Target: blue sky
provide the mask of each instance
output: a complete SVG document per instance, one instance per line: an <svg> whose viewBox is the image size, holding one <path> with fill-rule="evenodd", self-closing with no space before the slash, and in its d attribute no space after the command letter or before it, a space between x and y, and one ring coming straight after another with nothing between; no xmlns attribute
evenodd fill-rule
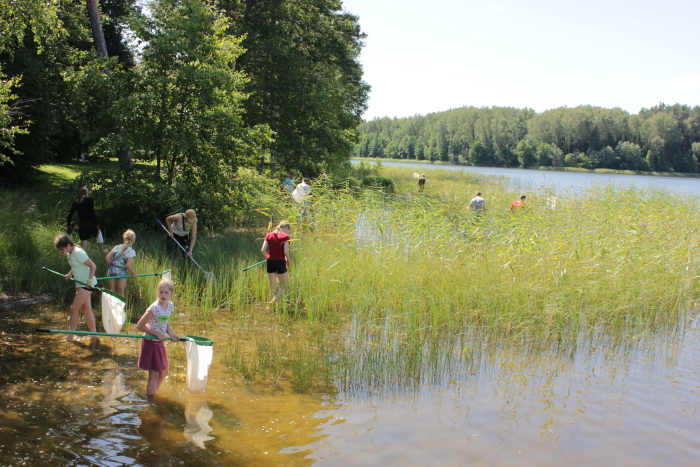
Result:
<svg viewBox="0 0 700 467"><path fill-rule="evenodd" d="M365 81L373 87L365 119L430 113L465 106L496 106L529 107L539 112L562 106L594 105L608 108L619 107L633 113L660 103L700 105L700 1L596 0L582 1L526 0L517 1L445 0L343 0L344 9L359 16L362 29L368 36L361 56Z"/></svg>

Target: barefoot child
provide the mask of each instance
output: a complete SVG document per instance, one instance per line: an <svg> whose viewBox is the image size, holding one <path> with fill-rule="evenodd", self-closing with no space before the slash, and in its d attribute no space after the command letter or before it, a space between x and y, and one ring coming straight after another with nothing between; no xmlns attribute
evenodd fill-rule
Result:
<svg viewBox="0 0 700 467"><path fill-rule="evenodd" d="M174 307L172 300L174 292L174 285L171 280L163 279L158 285L158 299L146 311L137 324L137 329L151 335L156 336L159 340L149 339L143 339L138 362L138 368L149 371L147 390L148 397L154 395L168 374L168 360L165 346L166 334L172 337L172 341L178 341L179 337L170 329L169 320Z"/></svg>
<svg viewBox="0 0 700 467"><path fill-rule="evenodd" d="M267 270L270 287L270 293L269 304L272 304L278 298L287 282L288 275L287 271L290 265L290 255L289 248L291 225L286 221L282 221L273 231L267 234L263 243L261 250L267 260Z"/></svg>
<svg viewBox="0 0 700 467"><path fill-rule="evenodd" d="M127 270L134 277L138 276L132 265L132 261L136 254L132 246L135 240L135 233L129 229L123 233L123 243L114 247L106 257L106 260L109 265L108 276L113 277L127 275ZM115 290L115 282L116 280L118 291L118 295L125 297L126 278L120 279L108 279L108 287L113 293Z"/></svg>
<svg viewBox="0 0 700 467"><path fill-rule="evenodd" d="M77 329L79 322L79 310L82 310L89 332L96 332L95 318L91 306L91 295L92 291L90 286L95 286L97 282L95 276L96 267L93 261L91 261L83 249L75 245L70 236L66 235L58 235L54 240L54 245L61 253L66 254L71 270L64 276L67 281L72 277L76 280L76 292L70 307L69 330L73 331ZM74 336L70 333L65 340L72 341Z"/></svg>

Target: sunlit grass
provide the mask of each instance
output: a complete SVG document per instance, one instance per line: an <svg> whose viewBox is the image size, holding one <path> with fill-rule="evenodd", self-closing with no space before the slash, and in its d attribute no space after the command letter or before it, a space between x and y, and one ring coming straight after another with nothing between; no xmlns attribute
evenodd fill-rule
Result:
<svg viewBox="0 0 700 467"><path fill-rule="evenodd" d="M507 208L524 187L513 187L507 178L432 170L425 192L419 193L411 170L385 168L381 173L395 181L394 195L378 190L335 190L326 178L316 181L310 215L301 216L299 207L282 191L273 205L261 205L258 212L268 216L271 224L251 230L228 230L199 236L195 256L205 270L213 272L214 280L209 282L191 260L167 258L164 234L137 232L135 268L142 274L172 269L176 285L176 305L191 327L196 323L200 330L245 329L246 340L224 340L216 345L224 364L244 382L289 387L299 391L326 390L332 381L345 388L409 385L440 377L440 369L466 368L496 342L516 345L524 351L570 351L597 341L624 343L628 337L673 331L684 311L695 307L698 272L698 200L660 190L642 190L599 184L573 196L557 192L557 210L547 208L544 187L529 187L526 212L510 213ZM67 271L65 260L49 243L62 226L49 206L37 217L26 198L5 192L4 237L0 245L18 260L5 262L5 285L12 291L28 290L65 296L69 285L39 270L42 265ZM263 259L259 250L265 233L282 218L292 221L292 262L289 285L279 303L265 312L268 285L264 265L243 273L242 269ZM127 283L127 306L133 323L155 298L155 278L141 278ZM487 200L487 214L478 217L468 210L469 201L478 189ZM98 276L107 271L105 262L98 260ZM281 329L296 329L288 337ZM93 258L97 248L92 244L89 253Z"/></svg>

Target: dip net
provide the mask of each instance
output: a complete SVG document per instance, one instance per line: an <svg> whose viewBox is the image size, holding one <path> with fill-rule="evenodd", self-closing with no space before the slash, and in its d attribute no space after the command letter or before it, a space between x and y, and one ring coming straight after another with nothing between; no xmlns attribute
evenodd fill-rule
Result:
<svg viewBox="0 0 700 467"><path fill-rule="evenodd" d="M125 303L125 299L119 295L103 290L101 295L102 315L102 320L103 326L106 332L112 334L119 334L126 320Z"/></svg>
<svg viewBox="0 0 700 467"><path fill-rule="evenodd" d="M193 394L198 394L203 392L206 388L208 381L208 373L213 357L213 340L201 337L186 335L187 340L186 343L187 369L186 375L188 391Z"/></svg>

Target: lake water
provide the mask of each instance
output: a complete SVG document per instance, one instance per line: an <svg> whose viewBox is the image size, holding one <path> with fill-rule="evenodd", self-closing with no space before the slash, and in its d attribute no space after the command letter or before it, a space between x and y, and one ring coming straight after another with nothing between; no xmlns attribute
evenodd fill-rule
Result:
<svg viewBox="0 0 700 467"><path fill-rule="evenodd" d="M3 333L3 377L0 465L57 466L189 466L212 465L235 466L349 466L366 465L427 466L657 465L696 466L700 457L697 410L700 406L700 335L696 312L689 313L677 334L661 336L637 336L614 343L601 339L568 351L523 354L520 348L503 344L484 348L473 360L452 364L408 387L387 380L381 391L350 384L322 393L297 394L287 386L267 387L240 383L240 377L227 371L221 357L227 342L247 342L257 335L291 336L297 330L268 316L243 323L229 322L204 332L215 341L215 356L206 393L190 395L184 385L186 364L182 344L168 343L172 371L155 400L145 399L145 373L137 368L138 340L130 339L81 340L68 345L60 335L34 334L36 326L63 328L66 322L64 307L39 306L5 312L0 317ZM177 319L180 327L190 326L185 316Z"/></svg>
<svg viewBox="0 0 700 467"><path fill-rule="evenodd" d="M532 190L539 188L550 188L557 192L565 191L573 193L597 183L607 183L622 186L634 185L639 188L660 188L684 194L700 196L700 178L694 178L615 174L602 174L596 173L517 169L513 168L496 168L425 164L419 163L382 161L382 165L394 167L405 167L417 173L424 173L430 181L430 172L438 170L461 170L486 175L509 177L511 186L515 189ZM356 159L352 163L360 163Z"/></svg>

